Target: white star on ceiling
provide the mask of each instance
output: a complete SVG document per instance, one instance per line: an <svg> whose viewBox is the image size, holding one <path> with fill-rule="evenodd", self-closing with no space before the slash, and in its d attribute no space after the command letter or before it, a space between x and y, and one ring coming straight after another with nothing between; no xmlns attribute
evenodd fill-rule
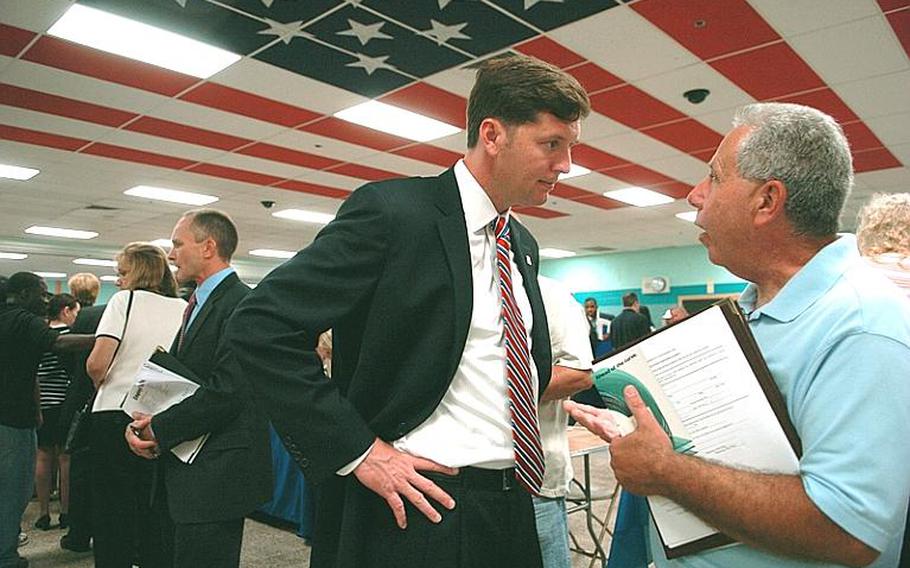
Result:
<svg viewBox="0 0 910 568"><path fill-rule="evenodd" d="M363 54L354 54L358 59L358 61L347 63L346 66L363 68L369 76L377 69L384 69L395 70L394 66L393 66L384 62L388 59L389 55L375 57L371 57Z"/></svg>
<svg viewBox="0 0 910 568"><path fill-rule="evenodd" d="M563 3L565 0L524 0L524 9L527 10L540 2Z"/></svg>
<svg viewBox="0 0 910 568"><path fill-rule="evenodd" d="M350 29L337 32L337 35L353 36L357 38L362 45L366 45L371 39L394 39L393 37L380 31L385 22L378 22L374 24L366 25L348 18Z"/></svg>
<svg viewBox="0 0 910 568"><path fill-rule="evenodd" d="M296 21L288 23L282 23L266 18L269 28L258 31L257 34L264 35L273 35L277 37L286 44L290 44L291 40L296 37L301 37L305 38L312 37L312 35L301 30L304 21Z"/></svg>
<svg viewBox="0 0 910 568"><path fill-rule="evenodd" d="M431 29L423 31L425 34L431 37L436 41L438 45L442 45L452 39L471 39L471 37L460 32L467 24L467 22L451 25L445 25L431 18Z"/></svg>

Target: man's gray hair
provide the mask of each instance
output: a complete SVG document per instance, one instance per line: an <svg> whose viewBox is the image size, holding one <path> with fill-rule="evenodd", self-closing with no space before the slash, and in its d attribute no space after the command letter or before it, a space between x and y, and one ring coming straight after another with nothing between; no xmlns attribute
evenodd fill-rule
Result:
<svg viewBox="0 0 910 568"><path fill-rule="evenodd" d="M831 116L806 106L783 103L756 103L740 108L733 121L733 127L746 126L752 129L742 140L737 153L738 173L744 178L763 181L778 180L786 186L788 193L785 210L797 233L810 236L829 236L837 233L839 220L846 198L853 186L852 158L848 142L840 126Z"/></svg>

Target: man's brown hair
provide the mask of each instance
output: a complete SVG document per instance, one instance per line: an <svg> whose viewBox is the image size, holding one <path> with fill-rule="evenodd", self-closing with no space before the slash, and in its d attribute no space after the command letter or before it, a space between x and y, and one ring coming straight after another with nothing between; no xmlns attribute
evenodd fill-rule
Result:
<svg viewBox="0 0 910 568"><path fill-rule="evenodd" d="M552 65L525 55L510 54L486 60L478 68L475 83L469 96L467 112L467 146L472 149L478 141L480 123L487 118L495 118L510 126L536 122L539 112L548 112L566 123L585 118L590 112L590 101L585 91L575 78Z"/></svg>

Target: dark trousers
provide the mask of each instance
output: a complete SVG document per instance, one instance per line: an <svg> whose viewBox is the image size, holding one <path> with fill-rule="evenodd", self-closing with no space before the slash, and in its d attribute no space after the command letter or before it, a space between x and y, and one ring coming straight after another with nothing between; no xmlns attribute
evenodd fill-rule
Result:
<svg viewBox="0 0 910 568"><path fill-rule="evenodd" d="M151 478L151 463L131 453L124 438L125 428L132 420L121 411L93 413L90 456L92 465L94 543L93 548L96 568L130 568L135 560L144 568L157 568L169 565L169 559L163 558L157 516L152 513L150 506Z"/></svg>
<svg viewBox="0 0 910 568"><path fill-rule="evenodd" d="M71 541L78 543L87 543L93 534L92 525L92 506L91 459L89 450L85 449L71 455L70 468L70 491L68 520L69 526L68 534Z"/></svg>
<svg viewBox="0 0 910 568"><path fill-rule="evenodd" d="M462 473L456 477L421 472L456 500L456 507L450 511L437 504L436 508L443 516L439 525L431 522L406 501L407 526L405 530L398 528L385 501L358 484L358 491L370 492L363 497L370 520L365 526L366 532L359 540L361 548L354 558L351 550L337 550L341 565L369 568L506 568L539 568L542 564L531 495L518 485L511 470L504 473L462 467ZM330 565L333 560L320 556L317 541L310 561L313 567ZM503 480L509 488L503 489Z"/></svg>

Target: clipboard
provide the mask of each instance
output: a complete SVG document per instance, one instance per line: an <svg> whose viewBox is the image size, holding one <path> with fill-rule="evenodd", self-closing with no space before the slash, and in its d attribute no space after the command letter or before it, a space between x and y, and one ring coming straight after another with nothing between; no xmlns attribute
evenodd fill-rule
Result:
<svg viewBox="0 0 910 568"><path fill-rule="evenodd" d="M708 308L597 359L594 364L594 383L609 409L631 417L621 393L627 383L635 386L678 452L704 456L732 467L740 466L789 473L796 473L802 452L800 439L787 412L784 400L738 305L728 297ZM667 558L673 559L736 542L728 536L710 527L691 513L665 498L653 496L647 498L650 513ZM721 409L717 424L724 426L711 431L712 409ZM742 419L742 424L723 422L723 411ZM716 444L718 431L730 436L725 445ZM724 409L727 403L740 405L740 414ZM754 418L759 426L756 433L744 425ZM749 408L749 414L742 418L742 408ZM742 396L727 396L727 389Z"/></svg>

